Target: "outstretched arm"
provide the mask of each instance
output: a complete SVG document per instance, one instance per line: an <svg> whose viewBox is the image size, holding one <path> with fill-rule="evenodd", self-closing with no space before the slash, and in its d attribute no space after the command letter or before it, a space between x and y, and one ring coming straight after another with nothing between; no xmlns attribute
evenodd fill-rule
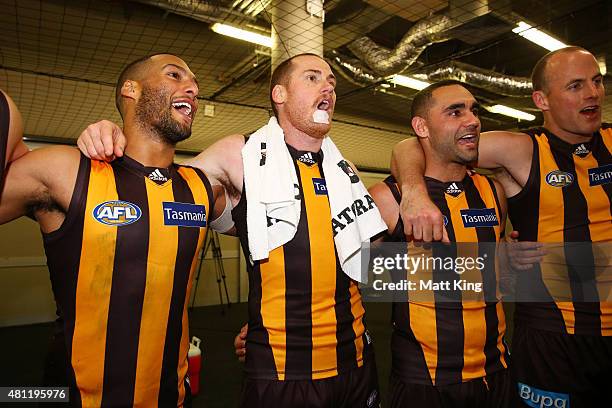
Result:
<svg viewBox="0 0 612 408"><path fill-rule="evenodd" d="M405 235L416 240L422 240L426 242L439 241L448 242L448 237L444 226L442 214L429 197L423 176L425 171L425 157L422 149L416 137L399 142L392 151L391 171L399 186L402 196L400 211L404 226Z"/></svg>

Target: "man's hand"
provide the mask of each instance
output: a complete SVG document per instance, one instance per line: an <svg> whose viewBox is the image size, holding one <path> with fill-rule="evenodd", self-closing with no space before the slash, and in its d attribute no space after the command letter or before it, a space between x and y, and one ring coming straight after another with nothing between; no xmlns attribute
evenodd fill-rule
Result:
<svg viewBox="0 0 612 408"><path fill-rule="evenodd" d="M414 240L426 242L441 241L446 243L450 242L444 224L444 218L437 206L431 200L427 193L416 196L415 194L402 194L402 200L400 206L400 212L404 227L404 234Z"/></svg>
<svg viewBox="0 0 612 408"><path fill-rule="evenodd" d="M77 141L77 144L82 153L89 158L98 160L111 161L118 157L122 157L126 144L126 139L121 129L111 121L103 120L90 125L82 132Z"/></svg>
<svg viewBox="0 0 612 408"><path fill-rule="evenodd" d="M246 339L248 331L248 322L241 329L237 336L236 336L234 341L235 353L237 355L240 362L245 362L246 354Z"/></svg>
<svg viewBox="0 0 612 408"><path fill-rule="evenodd" d="M546 253L545 249L542 243L536 242L518 241L519 233L518 231L512 231L509 236L506 237L508 262L509 262L511 267L517 270L528 270L541 262Z"/></svg>

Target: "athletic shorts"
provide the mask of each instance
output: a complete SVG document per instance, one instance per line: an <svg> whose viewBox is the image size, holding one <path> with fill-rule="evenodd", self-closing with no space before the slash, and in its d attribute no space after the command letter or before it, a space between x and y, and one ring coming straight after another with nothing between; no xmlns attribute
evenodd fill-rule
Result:
<svg viewBox="0 0 612 408"><path fill-rule="evenodd" d="M389 393L390 408L513 408L517 406L516 395L515 391L516 387L508 368L487 376L456 384L438 386L412 383L406 383L391 374Z"/></svg>
<svg viewBox="0 0 612 408"><path fill-rule="evenodd" d="M518 387L518 394L523 407L551 407L592 408L612 406L611 398L612 394L612 337L573 335L533 329L520 324L515 328L512 344L513 371Z"/></svg>
<svg viewBox="0 0 612 408"><path fill-rule="evenodd" d="M378 408L380 404L380 397L377 371L375 362L373 358L360 367L333 377L316 380L294 380L286 381L259 379L246 379L243 387L241 407L246 408Z"/></svg>

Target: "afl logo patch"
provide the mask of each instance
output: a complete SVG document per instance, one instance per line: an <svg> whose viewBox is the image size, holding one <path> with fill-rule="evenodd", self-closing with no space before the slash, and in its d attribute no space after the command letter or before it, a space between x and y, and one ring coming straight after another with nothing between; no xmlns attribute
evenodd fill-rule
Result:
<svg viewBox="0 0 612 408"><path fill-rule="evenodd" d="M550 172L546 176L546 183L554 187L565 187L573 183L575 177L570 173L559 170L555 170Z"/></svg>
<svg viewBox="0 0 612 408"><path fill-rule="evenodd" d="M106 225L115 226L122 226L131 224L137 221L141 217L142 213L141 209L134 204L124 201L106 201L96 206L93 211L93 217L99 222Z"/></svg>

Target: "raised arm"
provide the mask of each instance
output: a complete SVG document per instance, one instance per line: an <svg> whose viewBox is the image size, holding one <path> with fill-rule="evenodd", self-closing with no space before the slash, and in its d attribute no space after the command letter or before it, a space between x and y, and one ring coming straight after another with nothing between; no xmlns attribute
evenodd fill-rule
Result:
<svg viewBox="0 0 612 408"><path fill-rule="evenodd" d="M423 176L425 171L425 157L417 138L404 139L393 148L391 163L391 172L396 179L402 194L400 211L404 225L405 235L416 240L422 240L426 242L441 241L449 242L444 226L442 214L429 197Z"/></svg>
<svg viewBox="0 0 612 408"><path fill-rule="evenodd" d="M35 217L40 224L43 232L50 232L59 227L63 221L63 215L68 209L76 180L80 159L79 151L73 147L57 146L53 147L35 150L12 162L7 168L4 187L0 196L0 224L8 222L21 216L27 215Z"/></svg>
<svg viewBox="0 0 612 408"><path fill-rule="evenodd" d="M1 187L3 176L3 171L9 163L17 159L27 153L28 149L22 139L23 133L23 124L21 114L12 99L4 91L0 90L0 185Z"/></svg>

